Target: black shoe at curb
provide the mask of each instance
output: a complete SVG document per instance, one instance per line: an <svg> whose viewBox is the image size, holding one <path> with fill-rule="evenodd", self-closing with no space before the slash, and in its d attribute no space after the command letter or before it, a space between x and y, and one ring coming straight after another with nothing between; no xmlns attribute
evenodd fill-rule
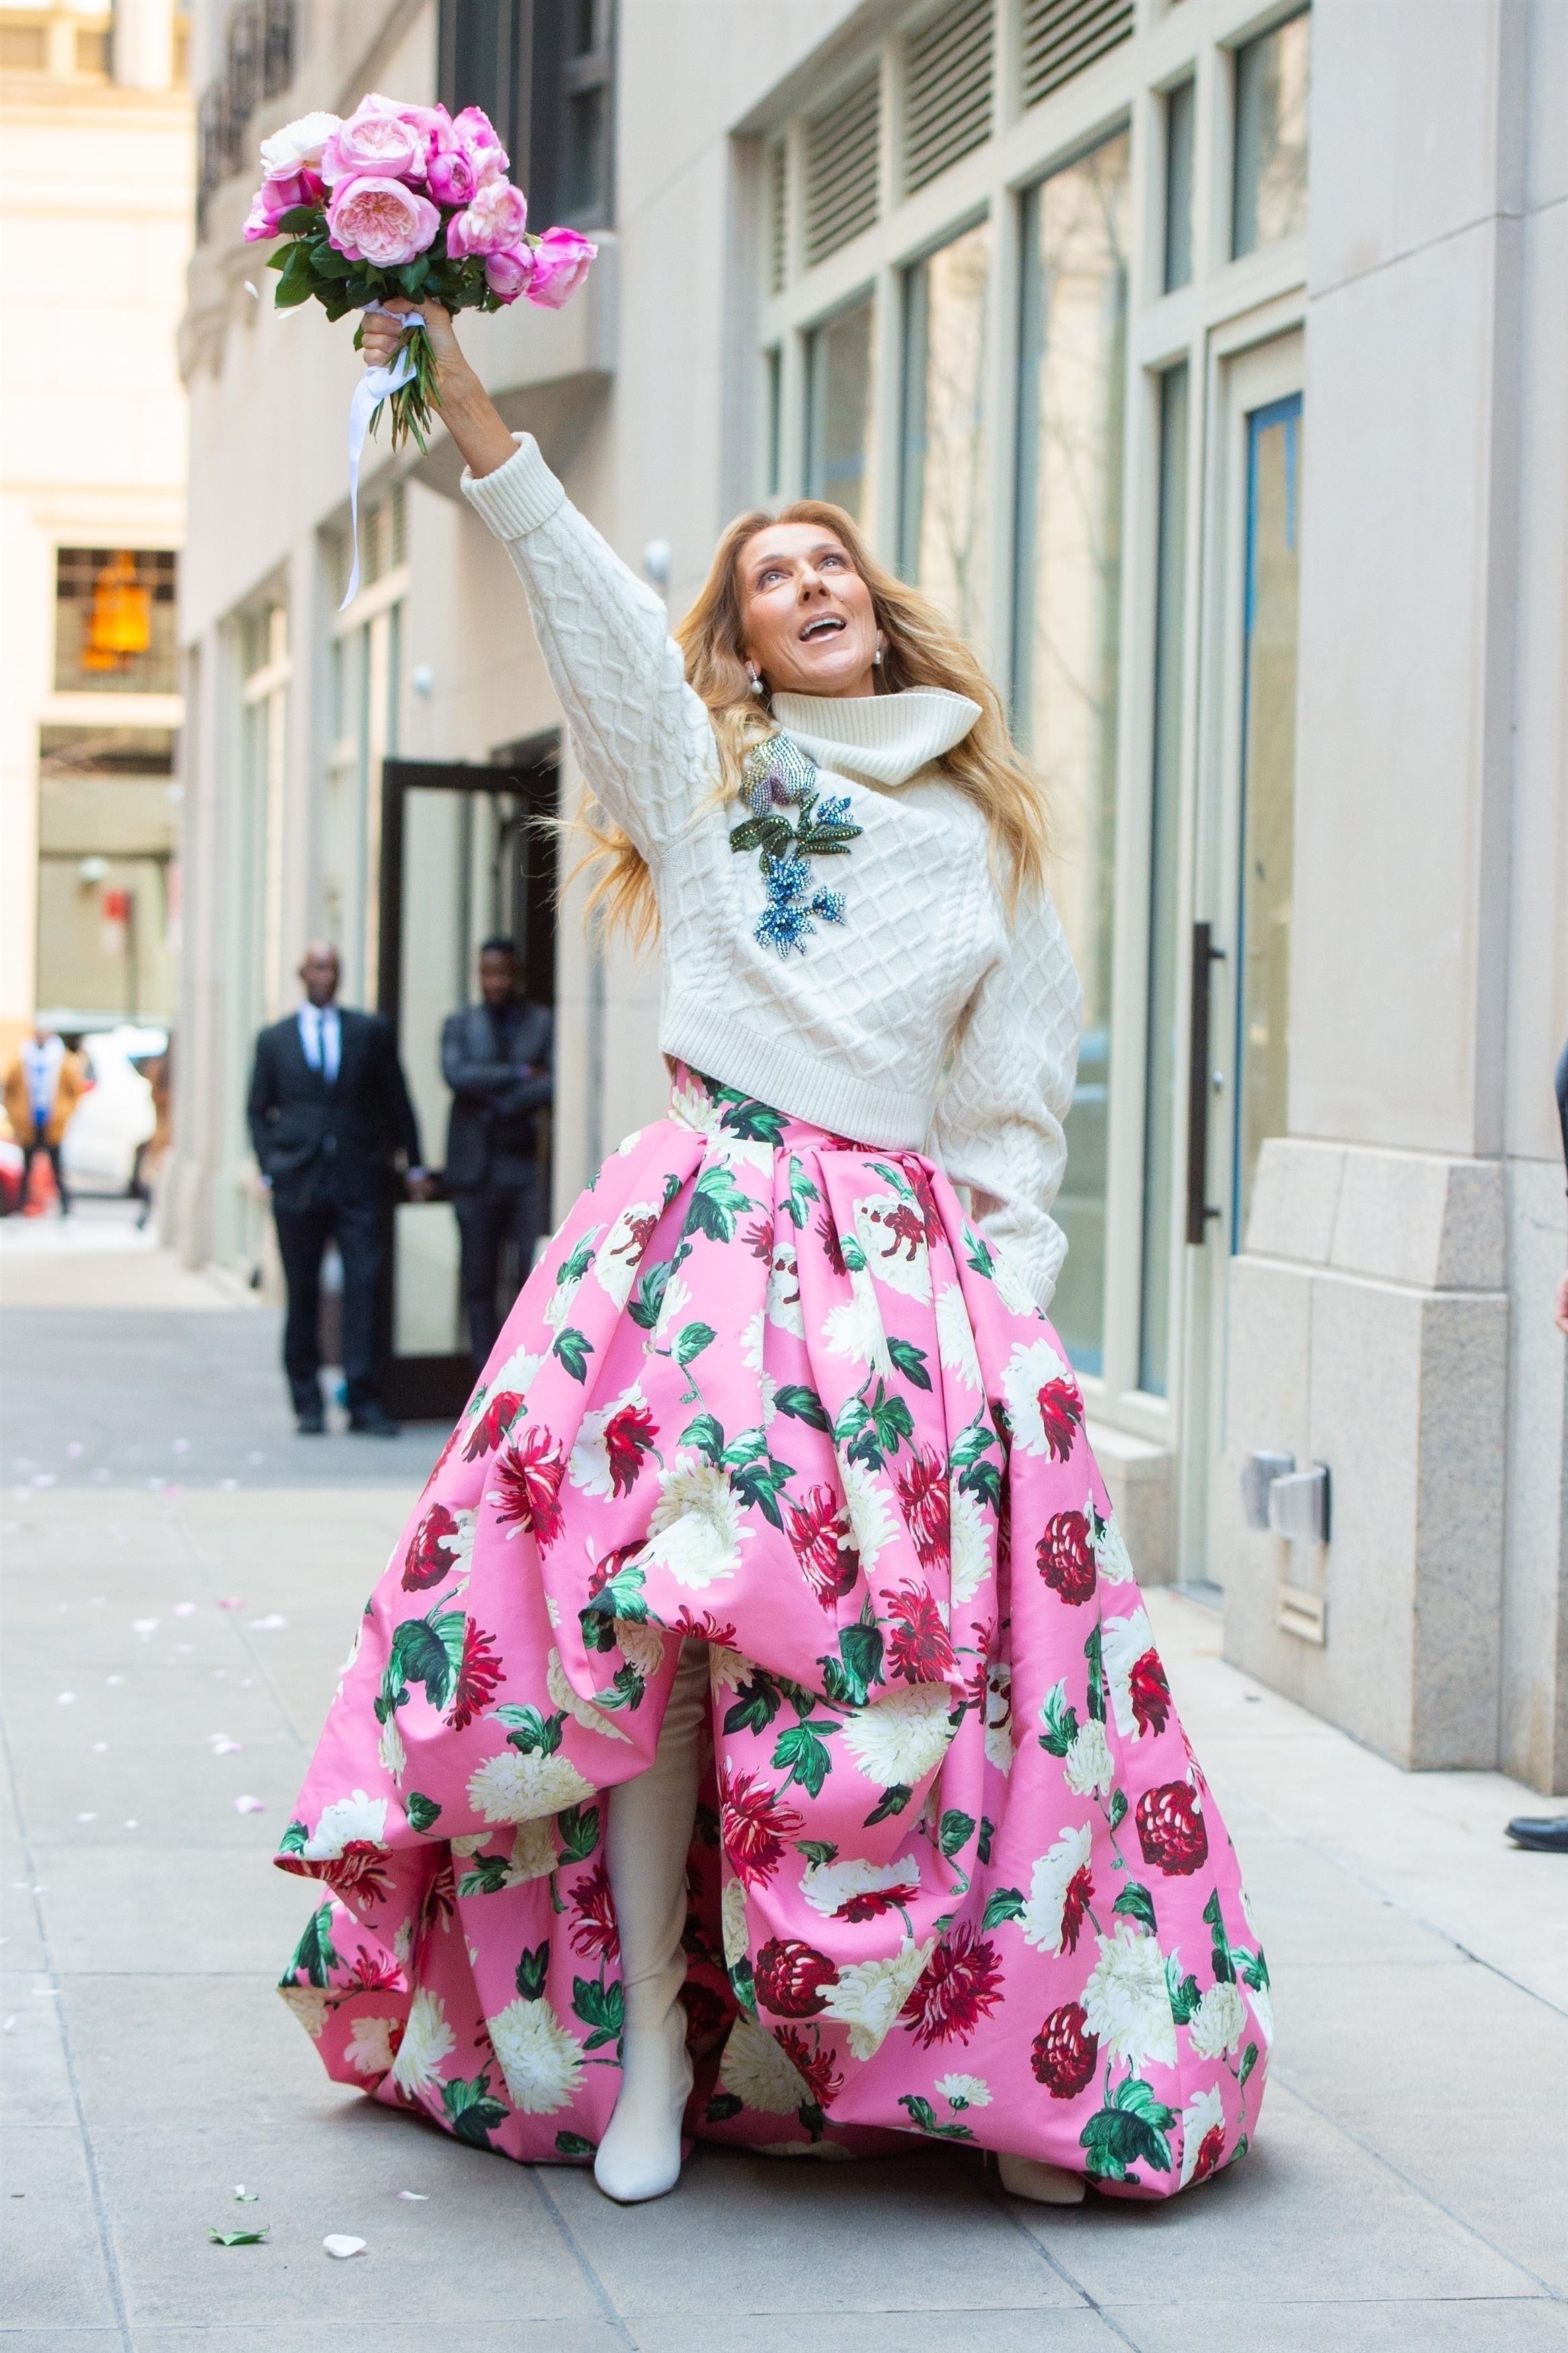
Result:
<svg viewBox="0 0 1568 2353"><path fill-rule="evenodd" d="M1568 1814L1557 1817L1519 1817L1510 1820L1506 1827L1508 1837L1518 1846L1533 1851L1568 1854Z"/></svg>
<svg viewBox="0 0 1568 2353"><path fill-rule="evenodd" d="M323 1411L313 1413L306 1412L297 1417L297 1434L303 1436L324 1435L326 1427Z"/></svg>
<svg viewBox="0 0 1568 2353"><path fill-rule="evenodd" d="M352 1414L349 1426L351 1433L371 1435L385 1438L394 1438L401 1434L401 1424L388 1415L378 1406L367 1406Z"/></svg>

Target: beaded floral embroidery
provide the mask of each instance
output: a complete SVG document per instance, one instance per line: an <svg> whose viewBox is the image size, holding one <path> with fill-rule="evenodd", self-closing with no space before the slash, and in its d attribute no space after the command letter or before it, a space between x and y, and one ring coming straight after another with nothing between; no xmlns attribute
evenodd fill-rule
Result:
<svg viewBox="0 0 1568 2353"><path fill-rule="evenodd" d="M752 815L729 833L731 849L742 855L755 849L769 901L753 931L759 944L774 947L781 956L805 952L805 940L816 931L813 917L837 923L845 921L845 894L824 887L812 892L809 856L845 855L863 829L850 819L848 797L819 796L816 764L789 734L780 733L754 748L742 768L742 790ZM799 810L798 821L793 824L786 811L792 805Z"/></svg>

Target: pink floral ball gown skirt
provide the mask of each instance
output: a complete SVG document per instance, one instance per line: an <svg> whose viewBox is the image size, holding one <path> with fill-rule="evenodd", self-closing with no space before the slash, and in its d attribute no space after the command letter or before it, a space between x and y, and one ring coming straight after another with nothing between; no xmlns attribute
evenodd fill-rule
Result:
<svg viewBox="0 0 1568 2353"><path fill-rule="evenodd" d="M278 1862L331 1892L308 1923L281 1989L335 2078L523 2161L589 2159L616 2101L622 2008L617 1931L605 1860L605 1793L649 1765L684 1637L708 1645L713 1745L690 1850L685 2000L696 2073L689 2131L781 2154L881 2152L920 2135L1041 2158L1126 2195L1168 2195L1244 2154L1260 2105L1271 2021L1266 1964L1247 1916L1237 1859L1182 1728L1083 1424L1083 1400L1048 1321L1010 1282L941 1174L919 1155L859 1146L681 1070L668 1117L627 1139L577 1202L527 1285L370 1601Z"/></svg>

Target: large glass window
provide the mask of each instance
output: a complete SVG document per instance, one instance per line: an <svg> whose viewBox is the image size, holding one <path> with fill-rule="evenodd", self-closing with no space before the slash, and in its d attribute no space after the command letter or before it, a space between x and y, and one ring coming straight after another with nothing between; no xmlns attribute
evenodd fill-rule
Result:
<svg viewBox="0 0 1568 2353"><path fill-rule="evenodd" d="M1195 121L1195 82L1189 79L1172 90L1165 100L1165 191L1163 290L1169 293L1191 283L1193 272L1192 232Z"/></svg>
<svg viewBox="0 0 1568 2353"><path fill-rule="evenodd" d="M838 503L857 522L866 520L874 428L874 301L867 297L811 331L806 341L807 406L805 483L807 495Z"/></svg>
<svg viewBox="0 0 1568 2353"><path fill-rule="evenodd" d="M177 692L176 600L177 555L171 550L140 551L62 547L57 551L55 685L58 691L170 693Z"/></svg>
<svg viewBox="0 0 1568 2353"><path fill-rule="evenodd" d="M1289 967L1292 896L1302 428L1302 398L1296 393L1249 416L1246 587L1237 1066L1239 1087L1234 1181L1233 1248L1242 1248L1258 1155L1265 1139L1285 1134L1288 1124Z"/></svg>
<svg viewBox="0 0 1568 2353"><path fill-rule="evenodd" d="M1243 47L1237 54L1236 70L1235 164L1232 251L1237 258L1305 230L1307 213L1310 15L1301 14Z"/></svg>
<svg viewBox="0 0 1568 2353"><path fill-rule="evenodd" d="M322 821L321 917L324 932L340 946L344 1001L373 1002L377 969L378 873L382 762L396 752L402 665L403 498L396 490L361 517L362 586L353 605L334 621L330 658L331 734ZM347 544L339 545L339 565L347 566Z"/></svg>
<svg viewBox="0 0 1568 2353"><path fill-rule="evenodd" d="M1122 462L1131 165L1130 137L1123 132L1037 185L1026 197L1022 318L1015 700L1016 723L1047 791L1058 848L1055 893L1085 994L1085 1022L1077 1090L1068 1125L1069 1169L1055 1211L1070 1245L1052 1313L1075 1363L1089 1373L1103 1369L1103 1308L1116 814L1115 792L1122 527Z"/></svg>
<svg viewBox="0 0 1568 2353"><path fill-rule="evenodd" d="M612 218L614 0L440 0L437 77L442 100L454 111L468 104L479 105L494 122L511 157L513 174L528 195L533 226L564 222L585 227L605 225Z"/></svg>
<svg viewBox="0 0 1568 2353"><path fill-rule="evenodd" d="M914 266L906 276L900 561L902 572L942 606L965 638L977 638L982 626L986 533L984 472L986 453L983 399L987 289L991 238L989 221L975 225Z"/></svg>
<svg viewBox="0 0 1568 2353"><path fill-rule="evenodd" d="M1167 371L1161 383L1153 735L1150 839L1150 889L1142 1278L1138 1387L1159 1397L1168 1394L1173 1195L1175 1134L1177 934L1189 396L1189 367L1184 364Z"/></svg>

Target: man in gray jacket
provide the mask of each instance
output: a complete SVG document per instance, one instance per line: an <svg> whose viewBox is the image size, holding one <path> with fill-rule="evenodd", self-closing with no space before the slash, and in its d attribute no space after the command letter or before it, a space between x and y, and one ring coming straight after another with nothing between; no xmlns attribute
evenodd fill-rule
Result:
<svg viewBox="0 0 1568 2353"><path fill-rule="evenodd" d="M542 1206L534 1115L552 1102L552 1013L521 997L514 944L501 936L483 943L478 958L481 1001L447 1018L442 1033L442 1071L452 1093L445 1180L460 1233L460 1284L471 1354L481 1367L492 1350L503 1318L497 1298L502 1250L508 1240L517 1244L520 1280L526 1277L540 1229Z"/></svg>

